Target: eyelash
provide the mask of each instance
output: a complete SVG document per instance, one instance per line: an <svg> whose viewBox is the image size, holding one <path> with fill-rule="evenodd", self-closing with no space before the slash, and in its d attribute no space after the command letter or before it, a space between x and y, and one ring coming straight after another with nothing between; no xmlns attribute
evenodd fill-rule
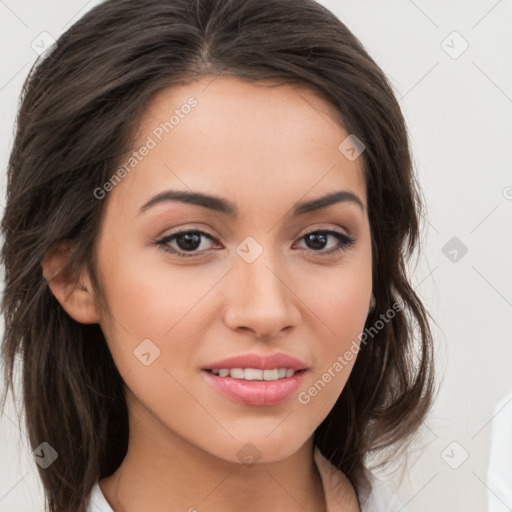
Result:
<svg viewBox="0 0 512 512"><path fill-rule="evenodd" d="M337 248L325 251L320 250L316 251L311 249L305 249L306 252L310 254L324 256L331 256L347 250L356 243L356 239L338 231L320 229L311 231L303 235L299 240L301 240L312 234L317 234L332 235L342 244ZM214 242L216 239L204 231L191 229L183 229L159 239L154 243L166 252L177 256L186 258L191 257L198 257L199 252L183 253L170 248L167 244L181 235L193 233L201 235Z"/></svg>

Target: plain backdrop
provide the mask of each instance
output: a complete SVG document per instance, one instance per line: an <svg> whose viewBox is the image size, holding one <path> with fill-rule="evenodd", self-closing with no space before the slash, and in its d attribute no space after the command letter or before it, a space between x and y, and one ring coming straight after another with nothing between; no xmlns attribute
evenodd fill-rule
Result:
<svg viewBox="0 0 512 512"><path fill-rule="evenodd" d="M397 0L382 2L366 0L324 0L320 2L333 11L359 39L391 80L407 121L416 169L428 205L428 221L424 226L423 254L411 271L414 286L435 320L434 331L439 393L434 407L418 438L418 448L411 457L408 470L402 480L389 471L378 474L394 489L409 512L441 511L480 512L487 510L487 494L499 492L487 478L493 421L510 416L511 401L501 401L512 387L512 83L512 0L451 1ZM22 83L37 55L33 48L45 32L56 38L84 13L99 2L82 0L0 0L0 164L1 208L4 201L7 161L13 138L13 127ZM10 405L0 423L0 512L43 511L42 492L24 428L19 425ZM503 511L511 509L495 499Z"/></svg>

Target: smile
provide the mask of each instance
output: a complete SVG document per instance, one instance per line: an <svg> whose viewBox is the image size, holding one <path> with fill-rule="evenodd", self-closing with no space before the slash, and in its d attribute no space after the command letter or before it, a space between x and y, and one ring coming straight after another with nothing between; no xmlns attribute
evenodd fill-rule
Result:
<svg viewBox="0 0 512 512"><path fill-rule="evenodd" d="M291 377L296 373L294 369L285 368L261 370L262 369L248 368L225 368L221 369L215 369L211 370L212 373L221 377L231 377L236 379L245 380L273 381Z"/></svg>

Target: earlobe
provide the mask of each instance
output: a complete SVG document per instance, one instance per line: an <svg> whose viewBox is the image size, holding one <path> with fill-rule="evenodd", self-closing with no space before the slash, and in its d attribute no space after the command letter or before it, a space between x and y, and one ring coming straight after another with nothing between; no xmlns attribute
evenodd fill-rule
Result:
<svg viewBox="0 0 512 512"><path fill-rule="evenodd" d="M47 252L41 264L43 277L47 280L49 287L56 298L68 314L75 320L81 323L99 323L99 314L97 302L93 296L92 289L88 273L86 270L80 272L79 276L71 274L69 271L65 271L64 267L71 254L72 250L68 241L58 241Z"/></svg>

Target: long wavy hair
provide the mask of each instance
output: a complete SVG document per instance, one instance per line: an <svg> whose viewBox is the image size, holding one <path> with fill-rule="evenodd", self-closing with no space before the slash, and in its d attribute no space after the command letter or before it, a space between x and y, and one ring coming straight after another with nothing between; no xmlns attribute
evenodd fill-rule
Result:
<svg viewBox="0 0 512 512"><path fill-rule="evenodd" d="M51 246L62 239L72 242L73 251L65 271L77 274L85 264L100 302L102 296L93 256L99 224L108 198L98 201L92 192L110 179L133 144L138 123L156 92L212 75L307 85L337 109L339 125L365 143L362 158L366 182L373 257L372 278L376 305L364 325L371 328L395 304L396 314L361 347L350 377L332 410L314 432L315 443L328 460L346 474L356 489L364 478L368 456L390 448L397 453L412 440L432 405L434 392L433 344L427 312L409 281L406 264L421 243L420 221L424 211L422 195L414 173L405 122L389 81L355 36L332 12L312 0L108 0L89 11L60 37L55 45L34 64L23 85L13 146L8 165L6 205L1 225L4 241L1 252L5 283L1 307L5 324L2 345L5 382L2 411L10 388L13 394L16 359L20 359L25 423L32 450L46 440L60 455L47 469L37 467L43 484L47 508L50 512L85 511L93 484L116 471L127 451L128 421L123 379L117 370L99 324L79 324L68 315L52 293L42 273L41 262Z"/></svg>

